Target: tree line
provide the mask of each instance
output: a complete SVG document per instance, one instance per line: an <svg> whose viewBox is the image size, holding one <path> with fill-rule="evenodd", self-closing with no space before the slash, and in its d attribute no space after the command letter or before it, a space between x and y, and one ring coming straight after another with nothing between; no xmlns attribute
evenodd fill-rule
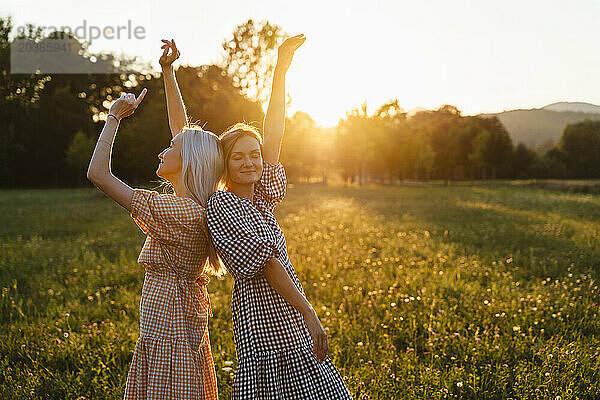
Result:
<svg viewBox="0 0 600 400"><path fill-rule="evenodd" d="M516 179L535 178L587 178L600 177L600 170L597 163L600 159L600 148L595 144L600 138L600 125L594 121L585 121L567 126L558 144L545 154L540 154L520 143L515 147L509 134L497 117L463 116L455 106L445 104L436 110L419 112L410 116L399 106L397 99L380 106L373 115L367 115L365 105L348 113L338 126L336 138L337 155L335 163L341 169L343 178L348 182L396 182L406 180L421 180L438 179L446 182L454 180Z"/></svg>
<svg viewBox="0 0 600 400"><path fill-rule="evenodd" d="M600 121L585 121L567 126L557 146L542 155L520 143L515 147L507 131L496 117L463 116L455 106L445 105L436 110L407 115L396 98L380 106L372 115L368 115L366 104L349 111L334 129L321 129L307 113L299 112L286 118L286 129L281 156L291 182L325 181L329 178L340 177L346 183L394 183L406 180L463 180L509 178L600 178ZM0 157L0 187L56 187L90 185L85 178L85 171L111 101L125 91L139 92L142 86L149 90L143 105L132 118L121 125L113 150L112 167L116 175L134 185L156 181L157 155L170 141L162 77L134 59L118 59L122 71L140 71L87 74L10 74L10 53L12 22L9 18L0 18ZM176 74L190 116L206 129L218 134L236 122L245 121L261 127L264 114L261 105L267 99L277 47L286 35L282 28L269 22L249 20L235 28L230 38L223 41L223 61L217 64L179 67ZM44 40L39 29L31 24L26 35L32 41ZM92 56L85 44L74 39L80 48L79 56L87 60Z"/></svg>

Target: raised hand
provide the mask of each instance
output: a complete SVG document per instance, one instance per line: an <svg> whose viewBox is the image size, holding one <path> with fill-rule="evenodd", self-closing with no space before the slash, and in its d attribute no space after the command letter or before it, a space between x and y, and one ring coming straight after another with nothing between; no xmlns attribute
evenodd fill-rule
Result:
<svg viewBox="0 0 600 400"><path fill-rule="evenodd" d="M173 62L179 58L180 54L173 39L170 41L163 39L161 40L164 44L160 47L164 50L159 60L160 66L161 64L162 69L166 69L170 68ZM170 49L170 54L168 53Z"/></svg>
<svg viewBox="0 0 600 400"><path fill-rule="evenodd" d="M109 110L109 114L114 116L119 121L124 118L134 113L137 108L145 96L148 91L145 87L137 98L131 93L123 93L112 105Z"/></svg>
<svg viewBox="0 0 600 400"><path fill-rule="evenodd" d="M294 36L287 39L282 43L278 50L278 55L276 68L278 68L283 71L287 71L291 63L294 54L297 49L305 42L306 38L303 33L298 35Z"/></svg>

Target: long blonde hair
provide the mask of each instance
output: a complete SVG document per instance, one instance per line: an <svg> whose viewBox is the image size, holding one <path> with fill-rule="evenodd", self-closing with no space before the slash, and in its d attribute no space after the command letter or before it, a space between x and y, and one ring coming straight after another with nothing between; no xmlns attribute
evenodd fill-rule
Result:
<svg viewBox="0 0 600 400"><path fill-rule="evenodd" d="M179 133L183 135L181 152L182 162L182 180L185 190L192 195L194 199L206 209L208 200L213 193L221 187L225 164L222 147L219 138L214 133L204 130L200 127L193 125L184 129ZM204 217L205 228L208 244L208 255L205 267L214 275L219 277L225 274L225 267L217 253L211 238L206 219Z"/></svg>
<svg viewBox="0 0 600 400"><path fill-rule="evenodd" d="M222 186L222 179L224 171L224 160L222 147L219 138L213 133L195 125L183 127L178 135L182 135L181 154L182 164L181 175L183 188L196 202L206 209L208 200L212 194ZM213 275L222 276L225 272L224 266L217 254L206 224L206 218L204 218L208 244L208 256L205 266Z"/></svg>
<svg viewBox="0 0 600 400"><path fill-rule="evenodd" d="M196 202L206 207L209 198L217 189L223 175L224 169L224 160L222 147L219 138L213 133L198 127L194 126L184 128L180 133L182 137L181 155L182 161L182 180L183 186Z"/></svg>

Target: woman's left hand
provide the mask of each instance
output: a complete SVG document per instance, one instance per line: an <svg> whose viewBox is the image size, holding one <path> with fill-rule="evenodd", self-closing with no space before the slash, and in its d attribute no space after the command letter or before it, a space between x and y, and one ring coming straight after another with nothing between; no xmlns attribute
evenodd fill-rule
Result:
<svg viewBox="0 0 600 400"><path fill-rule="evenodd" d="M289 38L284 41L278 50L278 56L276 68L277 68L285 72L289 68L294 54L297 49L305 42L306 38L303 33Z"/></svg>
<svg viewBox="0 0 600 400"><path fill-rule="evenodd" d="M145 87L140 94L136 99L134 94L130 93L122 94L117 101L113 103L109 110L109 114L113 115L120 121L121 119L133 114L145 96L148 90Z"/></svg>
<svg viewBox="0 0 600 400"><path fill-rule="evenodd" d="M315 357L319 362L323 362L327 356L328 346L328 341L326 333L315 312L312 306L308 315L303 315L305 323L313 341L313 353Z"/></svg>

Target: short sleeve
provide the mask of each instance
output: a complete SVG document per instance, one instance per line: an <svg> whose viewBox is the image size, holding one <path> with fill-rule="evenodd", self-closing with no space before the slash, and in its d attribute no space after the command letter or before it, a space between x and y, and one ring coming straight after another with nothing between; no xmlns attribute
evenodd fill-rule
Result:
<svg viewBox="0 0 600 400"><path fill-rule="evenodd" d="M270 209L272 211L277 204L283 199L286 193L287 181L285 171L283 165L279 162L275 164L264 162L263 165L263 170L261 178L255 185L255 193L261 197Z"/></svg>
<svg viewBox="0 0 600 400"><path fill-rule="evenodd" d="M199 220L202 218L202 209L199 205L195 206L194 200L182 198L169 194L161 194L155 191L135 188L133 191L130 214L137 225L145 234L162 243L172 245L179 243L182 239L182 233L189 229L196 229Z"/></svg>
<svg viewBox="0 0 600 400"><path fill-rule="evenodd" d="M258 235L251 225L238 198L232 193L217 190L210 198L207 205L207 223L214 246L232 275L236 278L252 279L257 274L261 272L267 262L272 258L277 258L279 254L275 243Z"/></svg>

